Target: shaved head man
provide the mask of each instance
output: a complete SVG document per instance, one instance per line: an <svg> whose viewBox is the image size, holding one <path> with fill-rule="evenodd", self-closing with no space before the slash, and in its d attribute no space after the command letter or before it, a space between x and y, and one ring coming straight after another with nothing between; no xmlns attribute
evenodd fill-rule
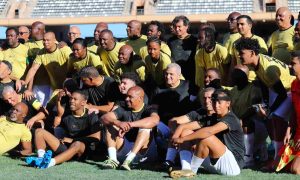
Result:
<svg viewBox="0 0 300 180"><path fill-rule="evenodd" d="M26 42L29 40L30 32L28 27L24 26L21 26L18 28L19 32L18 38L21 39L22 39Z"/></svg>
<svg viewBox="0 0 300 180"><path fill-rule="evenodd" d="M272 53L272 57L273 57L287 64L290 64L291 57L290 53L294 50L294 45L293 40L295 32L294 31L295 27L291 24L292 16L292 15L290 11L287 7L280 7L276 12L276 14L275 21L278 27L278 30L274 31L270 37L267 44L270 49L271 47Z"/></svg>
<svg viewBox="0 0 300 180"><path fill-rule="evenodd" d="M230 33L234 33L238 32L237 25L237 17L241 15L239 12L233 12L231 13L230 13L227 19L227 21Z"/></svg>
<svg viewBox="0 0 300 180"><path fill-rule="evenodd" d="M71 26L68 33L68 39L70 43L74 43L73 42L75 39L80 37L81 35L81 34L80 30L78 26Z"/></svg>
<svg viewBox="0 0 300 180"><path fill-rule="evenodd" d="M131 55L133 51L133 48L129 45L125 45L121 47L119 51L119 60L121 63L122 64L127 64L129 62Z"/></svg>
<svg viewBox="0 0 300 180"><path fill-rule="evenodd" d="M98 47L100 44L99 45L100 41L99 43L100 39L100 33L104 30L108 29L108 27L107 23L101 22L99 22L96 26L95 30L94 31L94 41L90 43L89 43L87 47L89 51L91 51L95 53L98 53Z"/></svg>
<svg viewBox="0 0 300 180"><path fill-rule="evenodd" d="M126 32L127 30L127 34L129 38L136 38L140 36L141 34L142 25L140 21L135 20L131 20L127 25Z"/></svg>
<svg viewBox="0 0 300 180"><path fill-rule="evenodd" d="M33 39L36 40L42 40L43 38L43 36L45 32L45 24L43 22L37 21L33 23L32 26L32 30L31 34Z"/></svg>
<svg viewBox="0 0 300 180"><path fill-rule="evenodd" d="M291 25L291 21L292 15L288 8L286 7L283 7L279 8L276 12L276 16L275 20L277 25L280 30L285 30L285 29L290 27Z"/></svg>

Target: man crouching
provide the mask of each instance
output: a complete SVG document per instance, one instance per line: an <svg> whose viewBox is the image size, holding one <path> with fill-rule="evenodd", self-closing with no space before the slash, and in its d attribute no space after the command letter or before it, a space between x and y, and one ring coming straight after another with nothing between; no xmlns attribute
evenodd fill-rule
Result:
<svg viewBox="0 0 300 180"><path fill-rule="evenodd" d="M119 167L126 170L131 170L130 165L133 162L152 161L156 160L157 156L156 145L153 136L152 130L159 122L159 117L156 110L145 104L144 103L144 90L138 86L134 86L128 90L126 98L127 109L123 109L122 107L117 108L117 109L102 116L101 119L106 128L106 142L108 147L108 151L109 159L105 161L103 167L109 169L115 169L120 165L119 160L124 163Z"/></svg>
<svg viewBox="0 0 300 180"><path fill-rule="evenodd" d="M60 140L56 138L53 134L43 129L37 129L35 133L35 140L37 151L38 157L29 157L26 159L26 163L33 166L43 169L62 163L71 159L76 155L79 159L84 159L89 153L93 144L98 143L100 139L100 122L97 115L94 113L88 114L88 110L85 108L88 98L85 92L77 90L78 91L73 92L71 96L69 101L70 105L71 114L67 114L62 120L61 125L64 129L66 133L64 138ZM45 154L45 151L47 144L56 156L52 159L52 151L47 151Z"/></svg>

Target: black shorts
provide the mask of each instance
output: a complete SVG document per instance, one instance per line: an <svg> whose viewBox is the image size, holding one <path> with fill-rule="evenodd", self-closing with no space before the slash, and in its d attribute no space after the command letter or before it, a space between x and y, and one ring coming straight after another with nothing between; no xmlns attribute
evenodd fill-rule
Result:
<svg viewBox="0 0 300 180"><path fill-rule="evenodd" d="M77 160L85 160L91 153L91 152L95 150L95 148L100 141L99 140L99 139L92 137L84 137L80 138L75 138L72 143L63 143L65 144L60 143L59 147L57 149L54 153L56 155L60 154L67 150L74 142L78 141L84 143L85 147L85 151L84 152Z"/></svg>

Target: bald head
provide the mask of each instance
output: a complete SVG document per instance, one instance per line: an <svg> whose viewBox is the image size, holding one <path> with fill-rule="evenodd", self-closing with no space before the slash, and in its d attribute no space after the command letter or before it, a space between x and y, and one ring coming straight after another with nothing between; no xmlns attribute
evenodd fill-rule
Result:
<svg viewBox="0 0 300 180"><path fill-rule="evenodd" d="M109 29L105 29L100 33L99 40L100 46L104 49L108 51L110 51L114 49L116 43L114 38L113 35L112 31L108 30Z"/></svg>
<svg viewBox="0 0 300 180"><path fill-rule="evenodd" d="M127 25L127 29L126 27L128 37L130 38L139 37L141 35L142 23L139 21L135 20L131 20Z"/></svg>
<svg viewBox="0 0 300 180"><path fill-rule="evenodd" d="M48 32L44 34L43 42L44 46L45 49L49 52L53 52L56 48L56 38L54 33L52 32Z"/></svg>
<svg viewBox="0 0 300 180"><path fill-rule="evenodd" d="M28 107L25 103L21 102L13 106L11 110L9 116L11 117L9 117L11 121L19 123L23 123L24 122L24 118L27 116L28 112Z"/></svg>
<svg viewBox="0 0 300 180"><path fill-rule="evenodd" d="M99 43L100 34L103 30L108 29L108 24L104 22L99 22L96 26L95 30L94 31L94 39L96 43Z"/></svg>
<svg viewBox="0 0 300 180"><path fill-rule="evenodd" d="M33 23L32 26L32 38L35 40L42 40L43 38L43 36L45 32L45 24L43 22L37 21Z"/></svg>
<svg viewBox="0 0 300 180"><path fill-rule="evenodd" d="M124 45L120 48L119 52L118 57L121 64L126 64L128 63L133 52L133 48L129 45Z"/></svg>
<svg viewBox="0 0 300 180"><path fill-rule="evenodd" d="M239 64L237 65L233 68L241 70L248 76L249 74L249 68L245 65Z"/></svg>
<svg viewBox="0 0 300 180"><path fill-rule="evenodd" d="M135 87L132 87L129 89L127 94L133 93L135 96L136 97L142 97L140 98L144 99L144 91L141 87L137 86L133 86Z"/></svg>
<svg viewBox="0 0 300 180"><path fill-rule="evenodd" d="M232 12L232 14L231 12L227 18L228 27L230 32L230 33L234 33L238 32L237 23L237 19L241 14L238 12Z"/></svg>
<svg viewBox="0 0 300 180"><path fill-rule="evenodd" d="M68 33L68 40L72 43L73 43L75 39L80 37L81 35L80 28L77 26L71 26Z"/></svg>
<svg viewBox="0 0 300 180"><path fill-rule="evenodd" d="M277 25L280 30L284 30L290 27L291 25L292 14L291 14L290 10L286 7L280 7L276 12L276 16L275 20Z"/></svg>

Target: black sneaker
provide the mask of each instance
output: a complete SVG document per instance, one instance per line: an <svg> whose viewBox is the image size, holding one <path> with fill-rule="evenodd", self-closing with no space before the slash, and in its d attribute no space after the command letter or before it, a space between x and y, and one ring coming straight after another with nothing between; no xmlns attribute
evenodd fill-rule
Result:
<svg viewBox="0 0 300 180"><path fill-rule="evenodd" d="M175 165L172 161L166 160L165 160L162 165L163 170L168 171L168 172L172 171L172 170Z"/></svg>

